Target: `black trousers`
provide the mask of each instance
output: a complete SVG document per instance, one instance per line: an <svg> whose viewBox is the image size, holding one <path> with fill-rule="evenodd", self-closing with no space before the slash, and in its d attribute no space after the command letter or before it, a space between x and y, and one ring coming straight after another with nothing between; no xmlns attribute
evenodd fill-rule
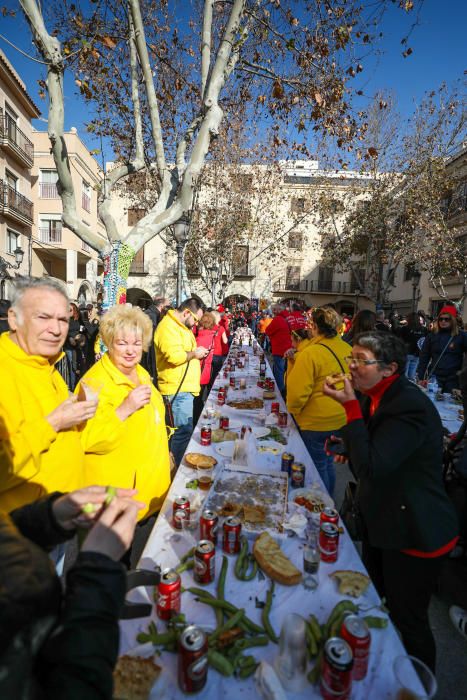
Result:
<svg viewBox="0 0 467 700"><path fill-rule="evenodd" d="M428 609L431 597L435 589L445 557L423 558L408 555L396 550L387 550L371 547L367 542L363 542L363 561L380 596L386 598L391 618L400 633L407 652L421 660L435 673L436 648L428 617Z"/></svg>

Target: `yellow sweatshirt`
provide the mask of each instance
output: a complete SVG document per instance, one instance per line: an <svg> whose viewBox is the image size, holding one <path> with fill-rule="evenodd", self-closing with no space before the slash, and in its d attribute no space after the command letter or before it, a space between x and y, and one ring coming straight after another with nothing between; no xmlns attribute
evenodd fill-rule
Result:
<svg viewBox="0 0 467 700"><path fill-rule="evenodd" d="M156 363L158 375L158 385L160 392L164 395L175 394L184 374L186 367L186 353L195 350L197 346L195 337L192 331L179 321L171 309L158 324L154 337L154 342L156 354ZM200 378L201 372L199 359L194 358L189 363L188 370L180 390L182 392L188 392L198 396L200 389Z"/></svg>
<svg viewBox="0 0 467 700"><path fill-rule="evenodd" d="M151 402L122 421L117 417L116 410L136 385L113 364L107 352L101 359L84 375L82 381L99 396L98 408L94 417L88 421L81 433L81 440L85 455L84 473L87 484L108 485L138 489L137 498L147 504L147 508L139 513L140 519L160 509L170 484L170 469L167 433L165 425L165 409L162 397L152 384L149 374L138 364L137 369L139 383L151 386ZM75 391L79 394L81 381Z"/></svg>
<svg viewBox="0 0 467 700"><path fill-rule="evenodd" d="M45 418L60 404L68 398L68 388L53 364L40 355L29 355L10 339L9 332L4 332L0 338L0 510L8 511L36 500L46 494L57 490L67 492L84 486L83 475L84 457L77 429L74 428L56 433Z"/></svg>
<svg viewBox="0 0 467 700"><path fill-rule="evenodd" d="M318 431L337 430L346 423L345 412L341 405L332 399L324 395L322 389L326 376L342 371L335 357L322 345L327 345L337 355L347 373L348 368L344 358L351 354L351 347L338 336L331 338L320 336L312 339L304 350L296 354L294 363L287 375L287 409L294 417L300 429Z"/></svg>

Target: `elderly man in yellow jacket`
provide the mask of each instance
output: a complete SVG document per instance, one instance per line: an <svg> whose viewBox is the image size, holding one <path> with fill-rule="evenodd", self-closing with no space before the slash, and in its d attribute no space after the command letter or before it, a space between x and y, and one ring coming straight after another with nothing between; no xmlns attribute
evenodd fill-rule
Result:
<svg viewBox="0 0 467 700"><path fill-rule="evenodd" d="M77 427L95 414L97 401L80 401L69 397L68 389L54 365L63 356L62 349L68 330L69 302L66 292L60 284L50 279L21 278L16 281L8 317L10 332L3 333L0 338L0 510L10 511L53 491L69 492L84 486L83 479L84 456Z"/></svg>
<svg viewBox="0 0 467 700"><path fill-rule="evenodd" d="M186 300L176 309L170 310L158 325L154 337L159 392L163 395L165 403L170 403L173 415L175 431L170 444L176 464L179 465L193 432L193 401L200 391L200 381L201 371L200 362L209 352L207 348L197 347L193 329L198 323L203 313L200 303L194 297Z"/></svg>

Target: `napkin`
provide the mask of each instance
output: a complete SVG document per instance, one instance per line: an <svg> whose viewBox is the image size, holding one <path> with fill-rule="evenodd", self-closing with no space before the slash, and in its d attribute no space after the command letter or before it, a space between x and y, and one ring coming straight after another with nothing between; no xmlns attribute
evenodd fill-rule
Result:
<svg viewBox="0 0 467 700"><path fill-rule="evenodd" d="M266 700L287 700L287 697L276 673L272 666L263 660L258 667L255 674L255 681L259 694Z"/></svg>
<svg viewBox="0 0 467 700"><path fill-rule="evenodd" d="M290 514L287 520L282 523L284 528L284 529L291 530L300 537L304 537L308 522L306 515L297 511Z"/></svg>

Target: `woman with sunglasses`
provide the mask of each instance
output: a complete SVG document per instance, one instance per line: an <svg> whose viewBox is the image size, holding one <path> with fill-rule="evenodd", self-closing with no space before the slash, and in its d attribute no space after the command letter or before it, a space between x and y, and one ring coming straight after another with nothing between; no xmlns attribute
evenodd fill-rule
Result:
<svg viewBox="0 0 467 700"><path fill-rule="evenodd" d="M381 597L385 596L393 622L399 630L408 653L417 657L434 670L436 649L428 618L429 602L439 576L442 563L457 541L458 525L454 508L445 491L442 476L442 454L443 444L442 425L438 412L426 395L404 376L406 353L404 343L391 333L367 332L355 338L351 356L347 358L352 380L344 380L344 390L336 390L325 383L323 393L343 406L346 414L346 424L340 431L351 468L359 482L359 505L365 530L362 545L362 558ZM361 403L356 399L355 389L362 393Z"/></svg>
<svg viewBox="0 0 467 700"><path fill-rule="evenodd" d="M427 336L420 352L417 374L419 382L422 386L426 386L430 376L434 375L440 388L443 393L449 393L454 389L459 387L457 373L462 367L464 354L467 350L467 334L458 328L457 319L457 311L454 305L445 305L441 309L433 329Z"/></svg>

